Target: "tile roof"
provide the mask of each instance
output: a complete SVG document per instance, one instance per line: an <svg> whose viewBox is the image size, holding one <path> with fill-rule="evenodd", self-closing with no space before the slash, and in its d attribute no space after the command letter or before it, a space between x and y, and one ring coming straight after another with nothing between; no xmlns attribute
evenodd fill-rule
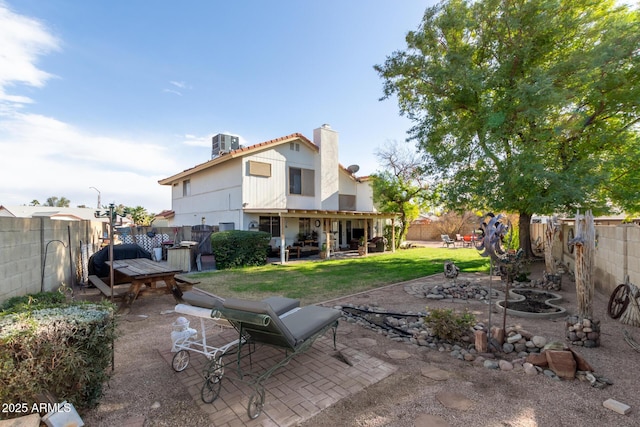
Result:
<svg viewBox="0 0 640 427"><path fill-rule="evenodd" d="M266 141L249 146L236 149L212 159L194 166L157 182L162 185L170 185L177 180L189 175L195 172L200 171L235 158L241 157L247 154L273 146L279 145L294 140L300 140L310 148L316 151L321 150L318 146L306 137L300 133L293 133L288 135ZM341 164L339 166L346 172L355 179L358 178Z"/></svg>

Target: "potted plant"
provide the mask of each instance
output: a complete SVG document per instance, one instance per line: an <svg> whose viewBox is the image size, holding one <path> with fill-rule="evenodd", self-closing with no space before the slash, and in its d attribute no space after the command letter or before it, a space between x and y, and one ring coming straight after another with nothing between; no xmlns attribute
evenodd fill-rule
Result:
<svg viewBox="0 0 640 427"><path fill-rule="evenodd" d="M361 257L362 256L366 254L366 242L364 238L364 236L363 236L359 238L358 249L358 253Z"/></svg>
<svg viewBox="0 0 640 427"><path fill-rule="evenodd" d="M321 249L319 253L320 259L325 259L326 257L326 251L327 247L326 242L323 242L321 246Z"/></svg>

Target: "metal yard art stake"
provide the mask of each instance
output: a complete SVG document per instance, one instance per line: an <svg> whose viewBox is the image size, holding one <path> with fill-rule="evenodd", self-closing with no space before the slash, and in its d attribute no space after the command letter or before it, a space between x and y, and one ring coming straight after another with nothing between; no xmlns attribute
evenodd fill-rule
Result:
<svg viewBox="0 0 640 427"><path fill-rule="evenodd" d="M517 273L517 263L522 254L522 249L513 254L503 248L503 244L509 247L514 237L513 229L511 223L507 217L502 214L495 215L492 213L488 213L480 224L480 228L482 232L481 238L476 240L476 250L481 251L480 255L484 257L490 257L490 268L493 269L494 264L498 266L503 277L506 276L507 285L506 288L503 315L503 330L506 330L506 324L507 304L510 284ZM489 316L491 316L491 296L492 290L490 285L489 300ZM489 317L489 328L491 328L491 320Z"/></svg>

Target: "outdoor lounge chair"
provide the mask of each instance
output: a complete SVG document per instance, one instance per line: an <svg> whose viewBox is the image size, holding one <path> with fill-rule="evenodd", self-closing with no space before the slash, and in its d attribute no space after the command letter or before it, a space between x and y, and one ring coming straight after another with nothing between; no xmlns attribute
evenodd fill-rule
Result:
<svg viewBox="0 0 640 427"><path fill-rule="evenodd" d="M276 370L285 365L294 357L308 350L316 339L326 333L329 329L333 329L333 342L336 349L336 331L342 312L335 309L312 305L301 307L291 305L293 300L281 297L271 297L261 301L253 301L233 298L223 299L210 299L214 306L210 317L226 319L239 333L236 365L237 377L230 379L240 381L252 387L253 391L247 407L247 413L251 419L258 418L264 405L265 396L264 383ZM271 366L262 372L243 372L241 365L242 360L254 352L256 344L263 344L284 349L284 355ZM205 382L202 389L202 400L210 404L217 398L221 388L221 382L224 376L224 364L221 358L212 361L205 375ZM188 302L194 301L188 291L183 298Z"/></svg>
<svg viewBox="0 0 640 427"><path fill-rule="evenodd" d="M442 234L441 237L443 244L443 246L447 245L446 246L448 249L450 245L454 247L455 249L455 240L451 239L451 237L450 236L446 234Z"/></svg>

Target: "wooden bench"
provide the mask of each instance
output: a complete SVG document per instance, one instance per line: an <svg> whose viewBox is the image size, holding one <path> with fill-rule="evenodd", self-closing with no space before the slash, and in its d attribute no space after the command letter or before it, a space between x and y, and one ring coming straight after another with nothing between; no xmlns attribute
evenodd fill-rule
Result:
<svg viewBox="0 0 640 427"><path fill-rule="evenodd" d="M192 287L192 286L200 283L200 281L198 280L193 279L180 275L175 275L174 277L177 283L187 285L187 287ZM187 288L182 286L180 287L184 290Z"/></svg>
<svg viewBox="0 0 640 427"><path fill-rule="evenodd" d="M106 295L104 296L110 297L111 295L111 287L110 287L96 275L90 275L88 278L90 283L100 290L102 294Z"/></svg>

